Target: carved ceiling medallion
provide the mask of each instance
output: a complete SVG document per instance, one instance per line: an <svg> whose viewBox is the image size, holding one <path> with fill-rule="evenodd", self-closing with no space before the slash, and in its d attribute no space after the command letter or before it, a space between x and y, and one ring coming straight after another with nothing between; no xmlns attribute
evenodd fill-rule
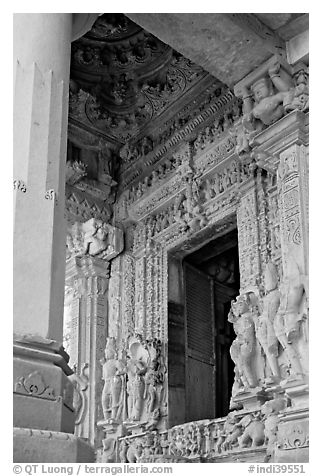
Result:
<svg viewBox="0 0 322 476"><path fill-rule="evenodd" d="M97 19L91 31L82 38L72 44L71 81L70 94L70 118L91 126L122 144L134 138L143 136L143 130L153 129L154 120L176 103L187 91L199 84L202 79L209 76L204 70L179 54L121 14L105 14Z"/></svg>

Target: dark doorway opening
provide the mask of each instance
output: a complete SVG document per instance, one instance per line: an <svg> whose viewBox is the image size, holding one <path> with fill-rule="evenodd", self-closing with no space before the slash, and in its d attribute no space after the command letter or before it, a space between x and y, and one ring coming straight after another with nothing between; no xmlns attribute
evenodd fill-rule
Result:
<svg viewBox="0 0 322 476"><path fill-rule="evenodd" d="M227 320L232 300L238 295L240 284L238 254L238 242L236 229L210 242L183 259L183 272L185 319L185 390L186 398L185 421L192 421L207 418L217 418L228 414L232 387L234 379L234 364L229 354L230 347L235 337L232 325Z"/></svg>

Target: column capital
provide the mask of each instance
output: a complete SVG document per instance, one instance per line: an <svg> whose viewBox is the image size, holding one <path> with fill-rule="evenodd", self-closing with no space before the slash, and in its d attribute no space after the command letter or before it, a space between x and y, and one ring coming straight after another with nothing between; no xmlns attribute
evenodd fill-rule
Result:
<svg viewBox="0 0 322 476"><path fill-rule="evenodd" d="M97 257L109 261L115 257L123 251L124 245L123 231L122 230L95 218L93 218L83 223L75 222L69 229L67 233L67 258L74 257Z"/></svg>

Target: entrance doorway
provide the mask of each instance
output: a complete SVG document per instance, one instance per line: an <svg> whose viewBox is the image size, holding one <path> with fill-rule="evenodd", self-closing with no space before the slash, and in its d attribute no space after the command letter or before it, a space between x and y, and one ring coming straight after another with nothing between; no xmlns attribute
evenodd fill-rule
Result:
<svg viewBox="0 0 322 476"><path fill-rule="evenodd" d="M229 405L234 377L234 364L229 354L230 347L235 337L232 325L227 320L232 300L238 295L240 283L239 275L237 229L229 233L208 243L201 248L187 256L183 259L184 315L185 345L185 421L193 421L208 418L215 418L227 415L229 411Z"/></svg>

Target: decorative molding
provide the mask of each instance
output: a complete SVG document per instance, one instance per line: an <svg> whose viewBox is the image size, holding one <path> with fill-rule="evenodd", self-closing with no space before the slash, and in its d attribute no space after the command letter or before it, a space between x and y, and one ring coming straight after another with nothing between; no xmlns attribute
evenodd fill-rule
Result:
<svg viewBox="0 0 322 476"><path fill-rule="evenodd" d="M16 379L14 390L15 393L51 400L56 400L57 398L53 388L46 384L43 377L39 371L35 371L24 377L20 377Z"/></svg>
<svg viewBox="0 0 322 476"><path fill-rule="evenodd" d="M21 193L26 193L27 191L27 187L24 181L20 180L13 180L13 186L14 190L17 190L23 192Z"/></svg>

